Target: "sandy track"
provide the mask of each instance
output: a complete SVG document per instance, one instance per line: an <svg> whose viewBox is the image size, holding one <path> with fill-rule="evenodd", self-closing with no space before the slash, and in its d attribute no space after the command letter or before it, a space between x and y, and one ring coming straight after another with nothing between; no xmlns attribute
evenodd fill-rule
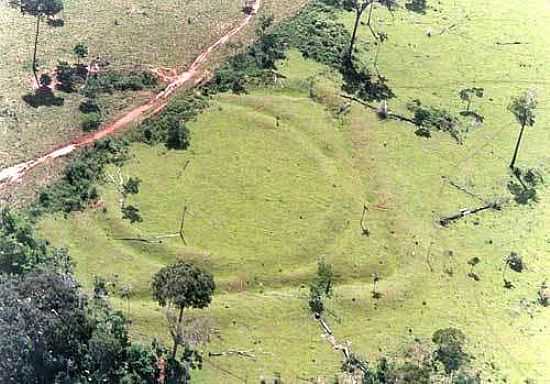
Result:
<svg viewBox="0 0 550 384"><path fill-rule="evenodd" d="M31 170L51 160L68 155L80 147L87 146L128 126L133 122L155 114L163 110L177 91L185 86L194 86L202 81L205 75L205 70L204 66L212 52L222 46L230 39L244 29L250 22L259 9L261 0L256 0L253 11L244 18L239 25L228 32L199 55L185 72L180 74L168 84L166 88L147 102L131 110L115 120L104 125L97 131L91 134L84 135L68 143L62 145L48 153L34 159L11 166L0 171L0 190L4 189L13 184L22 181L25 175Z"/></svg>

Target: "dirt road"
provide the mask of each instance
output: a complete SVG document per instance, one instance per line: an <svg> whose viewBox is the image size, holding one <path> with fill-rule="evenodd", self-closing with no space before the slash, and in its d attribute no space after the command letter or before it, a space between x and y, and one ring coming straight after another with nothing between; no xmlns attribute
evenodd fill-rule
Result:
<svg viewBox="0 0 550 384"><path fill-rule="evenodd" d="M161 92L144 104L135 108L113 121L101 126L99 130L91 134L82 136L68 143L63 144L54 150L37 158L0 170L0 190L4 189L13 184L21 181L29 171L51 160L68 155L78 148L89 145L126 127L133 122L155 114L165 108L169 100L175 95L176 91L185 86L193 87L204 78L205 74L204 66L212 52L222 46L230 39L244 29L250 22L259 9L261 0L256 0L252 11L242 20L240 24L228 32L199 55L185 72L180 74Z"/></svg>

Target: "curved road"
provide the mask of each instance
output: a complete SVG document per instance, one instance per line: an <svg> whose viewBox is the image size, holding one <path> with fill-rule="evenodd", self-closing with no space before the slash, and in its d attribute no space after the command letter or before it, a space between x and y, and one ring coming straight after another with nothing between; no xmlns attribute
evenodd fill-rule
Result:
<svg viewBox="0 0 550 384"><path fill-rule="evenodd" d="M151 116L161 111L167 105L169 100L174 96L176 91L186 85L194 86L200 82L204 77L205 73L202 67L206 62L211 53L218 48L224 45L227 41L238 33L248 25L253 17L259 9L261 0L256 0L252 12L246 16L240 24L228 32L198 56L186 71L177 76L164 90L146 103L137 107L115 120L108 123L92 134L82 136L70 142L65 144L50 152L35 159L14 165L0 171L0 190L4 189L15 182L21 181L26 174L34 168L50 160L65 156L71 153L78 148L91 144L121 129L126 127L131 123L146 116Z"/></svg>

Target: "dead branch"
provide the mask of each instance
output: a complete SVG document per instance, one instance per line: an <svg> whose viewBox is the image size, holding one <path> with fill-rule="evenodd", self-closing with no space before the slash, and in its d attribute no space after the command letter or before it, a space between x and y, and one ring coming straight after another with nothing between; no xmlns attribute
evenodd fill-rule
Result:
<svg viewBox="0 0 550 384"><path fill-rule="evenodd" d="M360 226L361 224L362 233L363 235L368 237L370 234L370 232L365 223L366 214L368 210L368 209L365 203L364 205L361 219Z"/></svg>
<svg viewBox="0 0 550 384"><path fill-rule="evenodd" d="M465 187L457 183L450 179L446 178L451 186L452 186L470 196L479 200L483 202L486 202L486 199L484 199L480 196L469 190Z"/></svg>
<svg viewBox="0 0 550 384"><path fill-rule="evenodd" d="M379 109L379 108L364 101L356 97L344 94L339 95L343 98L354 101L378 113ZM395 120L405 122L412 124L416 126L417 125L415 121L413 119L397 114L393 112L389 111L386 118Z"/></svg>
<svg viewBox="0 0 550 384"><path fill-rule="evenodd" d="M188 167L190 163L190 160L187 160L185 164L183 165L182 169L178 172L177 177L179 179L181 177Z"/></svg>
<svg viewBox="0 0 550 384"><path fill-rule="evenodd" d="M531 43L527 42L513 41L515 42L496 42L496 45L504 46L509 45L526 45Z"/></svg>
<svg viewBox="0 0 550 384"><path fill-rule="evenodd" d="M208 356L211 357L227 356L234 355L251 359L256 360L256 356L253 353L253 351L235 350L232 349L230 350L219 352L208 352Z"/></svg>
<svg viewBox="0 0 550 384"><path fill-rule="evenodd" d="M434 242L430 242L426 255L426 263L430 272L434 272L434 270L431 263L431 250L433 243Z"/></svg>
<svg viewBox="0 0 550 384"><path fill-rule="evenodd" d="M480 207L475 208L471 209L467 208L462 209L458 212L449 216L444 217L440 218L439 222L443 227L447 226L452 223L468 216L477 214L483 211L491 209L496 210L501 210L502 206L500 202L496 201L492 201Z"/></svg>
<svg viewBox="0 0 550 384"><path fill-rule="evenodd" d="M116 238L113 240L118 241L128 241L141 242L151 244L161 244L162 242L162 240L156 239L152 239L127 237L128 238Z"/></svg>
<svg viewBox="0 0 550 384"><path fill-rule="evenodd" d="M187 243L184 236L184 226L185 218L187 211L187 206L184 206L184 207L181 218L179 232L179 236L182 241L186 246L187 244Z"/></svg>

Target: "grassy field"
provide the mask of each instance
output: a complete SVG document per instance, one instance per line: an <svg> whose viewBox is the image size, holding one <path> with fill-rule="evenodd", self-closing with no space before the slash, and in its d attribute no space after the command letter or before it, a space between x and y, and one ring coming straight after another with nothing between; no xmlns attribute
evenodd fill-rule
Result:
<svg viewBox="0 0 550 384"><path fill-rule="evenodd" d="M154 1L137 0L95 1L92 7L88 1L66 0L64 12L59 16L66 22L63 27L52 27L43 21L38 48L38 63L41 72L51 72L60 60L75 62L73 47L81 41L89 47L91 58L100 57L109 62L112 69L122 69L158 67L175 68L180 71L187 67L200 52L214 42L244 17L240 0L192 1ZM64 99L63 106L42 106L34 109L22 100L23 96L32 92L32 57L36 19L31 16L23 16L18 9L8 7L4 2L0 2L0 26L2 61L0 68L0 111L7 110L15 114L15 118L0 114L0 167L31 158L82 133L78 106L82 99L81 95L56 92L56 96ZM112 97L102 97L101 103L111 116L148 98L147 92L118 94ZM283 18L295 12L304 1L294 2L267 0L261 11ZM234 51L253 38L253 26L244 31L228 50L216 53L212 64Z"/></svg>
<svg viewBox="0 0 550 384"><path fill-rule="evenodd" d="M550 278L548 219L550 191L540 189L540 202L533 206L507 205L501 212L487 212L442 229L436 222L438 217L481 202L451 186L449 180L463 185L486 199L507 197L508 165L518 128L506 106L511 97L528 88L535 89L540 100L537 124L526 133L518 164L548 171L549 157L546 147L549 140L546 85L549 77L543 66L550 54L542 39L550 9L543 0L534 0L527 8L518 0L507 3L444 0L424 16L398 11L394 16L377 9L375 28L388 32L390 39L381 48L378 65L398 97L390 102L390 108L406 114L406 103L418 97L423 103L459 112L463 107L458 96L460 89L473 86L485 87L485 96L473 105L487 118L481 127L473 127L462 146L441 132L428 139L417 137L409 124L377 120L371 112L356 104L344 118L336 118L327 108L338 104L338 77L322 66L302 59L294 51L280 69L288 77L279 88L258 90L243 96L217 95L210 108L191 124L192 146L187 152L168 152L160 147L133 146L133 159L121 171L125 175L143 179L142 191L130 200L143 212L144 222L133 226L120 219L117 189L108 183L102 187L104 207L67 217L47 217L41 224L42 233L56 245L68 246L77 263L77 274L87 287L96 274L119 279L119 284L130 284L135 292L129 307L135 338L165 337L163 313L149 298L149 279L157 269L179 257L192 260L214 272L219 288L212 306L200 315L211 318L220 334L204 348L209 351L231 349L255 350L256 361L235 357L211 357L195 376L197 383L226 383L257 382L260 376L280 372L287 383L316 376L332 377L340 368L340 356L331 350L307 312L304 283L311 277L319 257L333 263L339 282L328 309L336 315L327 317L339 340L351 340L354 349L372 359L383 354L396 354L416 337L427 338L438 328L452 326L465 330L476 365L498 382L521 383L528 377L545 384L549 379L550 312L536 304L536 293L542 281ZM173 238L155 246L115 240L120 237L153 235L176 231L183 205L190 207L185 229L188 246ZM524 273L507 272L516 287L509 291L502 286L503 259L512 251L520 252L528 266ZM369 204L368 224L373 234L368 238L361 236L359 222L364 201ZM381 275L379 300L372 299L370 282L373 271ZM470 279L468 260L476 256L482 260L476 271L481 280ZM370 36L365 27L360 34L361 45L368 43ZM342 13L342 21L351 27L353 17ZM128 311L127 304L116 298L115 304ZM525 44L497 45L517 41Z"/></svg>

